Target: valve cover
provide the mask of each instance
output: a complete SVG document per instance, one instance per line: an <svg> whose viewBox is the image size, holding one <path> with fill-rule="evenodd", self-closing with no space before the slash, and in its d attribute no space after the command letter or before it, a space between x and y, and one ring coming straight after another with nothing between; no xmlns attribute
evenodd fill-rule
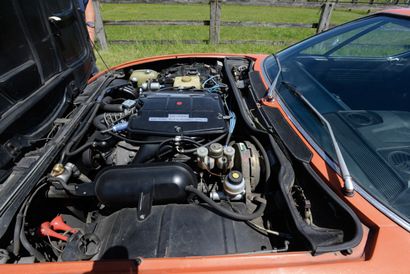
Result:
<svg viewBox="0 0 410 274"><path fill-rule="evenodd" d="M222 134L227 132L228 127L227 122L224 118L225 113L221 98L218 94L214 94L202 92L196 93L155 93L145 93L140 99L143 105L138 113L130 117L129 121L128 130L131 135L157 135L168 136L187 135L191 136L202 135Z"/></svg>

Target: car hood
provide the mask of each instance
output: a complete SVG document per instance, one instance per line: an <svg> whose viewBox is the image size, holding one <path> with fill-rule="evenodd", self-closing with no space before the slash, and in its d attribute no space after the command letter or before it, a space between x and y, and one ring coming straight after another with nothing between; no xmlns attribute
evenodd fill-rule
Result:
<svg viewBox="0 0 410 274"><path fill-rule="evenodd" d="M49 129L49 124L62 114L67 104L84 86L91 73L93 61L92 49L88 40L88 35L83 22L83 17L77 6L77 1L71 0L62 0L24 1L24 5L19 1L6 0L0 2L0 23L2 27L0 49L0 137L1 143L0 158L14 157L15 150L27 144L31 139L40 137L44 131ZM0 166L5 163L0 160Z"/></svg>

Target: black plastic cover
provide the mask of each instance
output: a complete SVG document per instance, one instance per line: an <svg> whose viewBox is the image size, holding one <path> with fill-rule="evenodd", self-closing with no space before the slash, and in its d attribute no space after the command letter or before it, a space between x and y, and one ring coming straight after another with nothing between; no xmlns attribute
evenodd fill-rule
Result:
<svg viewBox="0 0 410 274"><path fill-rule="evenodd" d="M275 141L272 136L269 136L270 141L276 155L281 165L278 178L279 182L279 188L277 192L275 201L281 209L285 212L285 216L288 216L287 221L300 235L302 239L307 241L314 255L321 254L327 252L333 252L347 250L357 246L360 242L363 234L360 221L352 209L343 202L340 198L313 170L309 164L304 163L303 166L308 173L300 173L302 180L297 181L306 193L308 198L311 197L315 199L311 201L311 208L313 219L313 223L318 225L308 225L306 221L302 217L293 197L292 188L295 183L295 171L290 163Z"/></svg>
<svg viewBox="0 0 410 274"><path fill-rule="evenodd" d="M260 99L266 96L267 90L264 84L262 79L261 74L259 71L253 71L249 72L249 79L254 92L258 99Z"/></svg>
<svg viewBox="0 0 410 274"><path fill-rule="evenodd" d="M218 94L212 94L203 92L195 93L187 93L171 92L169 93L150 93L141 98L143 105L138 114L131 116L129 120L128 130L130 134L135 135L143 134L150 135L173 136L182 134L193 136L199 135L220 134L227 132L227 122L222 118L225 114L221 98Z"/></svg>
<svg viewBox="0 0 410 274"><path fill-rule="evenodd" d="M278 109L271 108L269 107L263 106L262 109L266 116L269 122L273 127L275 131L283 142L291 154L297 159L301 161L306 163L310 162L312 157L312 153L306 146L303 142L301 138L295 133L288 123L284 118Z"/></svg>
<svg viewBox="0 0 410 274"><path fill-rule="evenodd" d="M97 175L95 182L95 192L97 197L103 204L118 207L136 207L144 201L149 202L150 206L152 202L160 203L179 202L184 202L186 199L185 187L189 185L196 186L197 182L196 178L191 168L183 163L173 162L168 162L164 163L160 163L131 166L120 166L107 168Z"/></svg>
<svg viewBox="0 0 410 274"><path fill-rule="evenodd" d="M138 257L174 257L219 255L261 251L268 250L272 248L268 237L254 230L244 222L236 221L223 217L201 205L185 204L181 205L171 204L162 206L153 206L151 215L143 221L137 221L136 209L123 209L98 221L94 233L103 241L100 252L95 259L134 259ZM246 209L245 203L233 203L234 208L243 213Z"/></svg>

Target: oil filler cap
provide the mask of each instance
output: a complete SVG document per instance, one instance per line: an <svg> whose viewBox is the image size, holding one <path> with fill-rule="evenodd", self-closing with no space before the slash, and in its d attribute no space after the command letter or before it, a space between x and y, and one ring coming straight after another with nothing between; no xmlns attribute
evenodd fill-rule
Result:
<svg viewBox="0 0 410 274"><path fill-rule="evenodd" d="M182 82L191 82L191 77L189 76L183 76L181 79Z"/></svg>

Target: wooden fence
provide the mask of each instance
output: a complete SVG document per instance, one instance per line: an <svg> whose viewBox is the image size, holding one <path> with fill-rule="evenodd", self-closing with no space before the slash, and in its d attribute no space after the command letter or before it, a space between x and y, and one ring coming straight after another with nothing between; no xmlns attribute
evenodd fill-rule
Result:
<svg viewBox="0 0 410 274"><path fill-rule="evenodd" d="M131 20L123 21L103 20L100 7L100 1L106 3L157 3L157 0L130 0L126 1L110 0L93 0L96 17L96 37L99 44L102 49L108 49L109 43L126 44L150 44L148 43L163 44L181 43L190 44L201 44L205 43L216 44L243 44L250 43L255 44L278 45L285 45L284 41L258 40L254 41L244 40L221 40L220 35L220 26L237 27L250 27L273 28L287 28L291 27L304 28L315 28L317 33L327 30L330 26L330 21L336 2L328 2L320 4L320 14L318 22L310 24L288 23L229 21L221 21L221 11L222 3L239 0L177 0L159 1L162 3L174 3L178 1L188 3L202 1L207 1L210 6L210 20ZM108 41L105 33L104 26L147 26L150 25L183 26L209 26L209 40L116 40L112 40ZM258 0L258 4L263 4L265 0ZM238 3L246 4L250 2L239 1ZM305 4L313 2L301 2L298 4ZM357 2L359 0L350 0ZM376 0L368 0L373 2ZM292 2L297 4L299 2Z"/></svg>
<svg viewBox="0 0 410 274"><path fill-rule="evenodd" d="M320 7L327 0L222 0L224 4L244 5L259 6L283 6L287 7L291 6L304 7ZM378 8L382 8L388 6L394 6L398 5L402 6L406 6L410 5L410 0L331 0L344 8L355 8L359 9ZM174 4L178 3L183 4L208 4L209 0L100 0L101 2L106 3L118 3L125 4L134 3L157 4Z"/></svg>

